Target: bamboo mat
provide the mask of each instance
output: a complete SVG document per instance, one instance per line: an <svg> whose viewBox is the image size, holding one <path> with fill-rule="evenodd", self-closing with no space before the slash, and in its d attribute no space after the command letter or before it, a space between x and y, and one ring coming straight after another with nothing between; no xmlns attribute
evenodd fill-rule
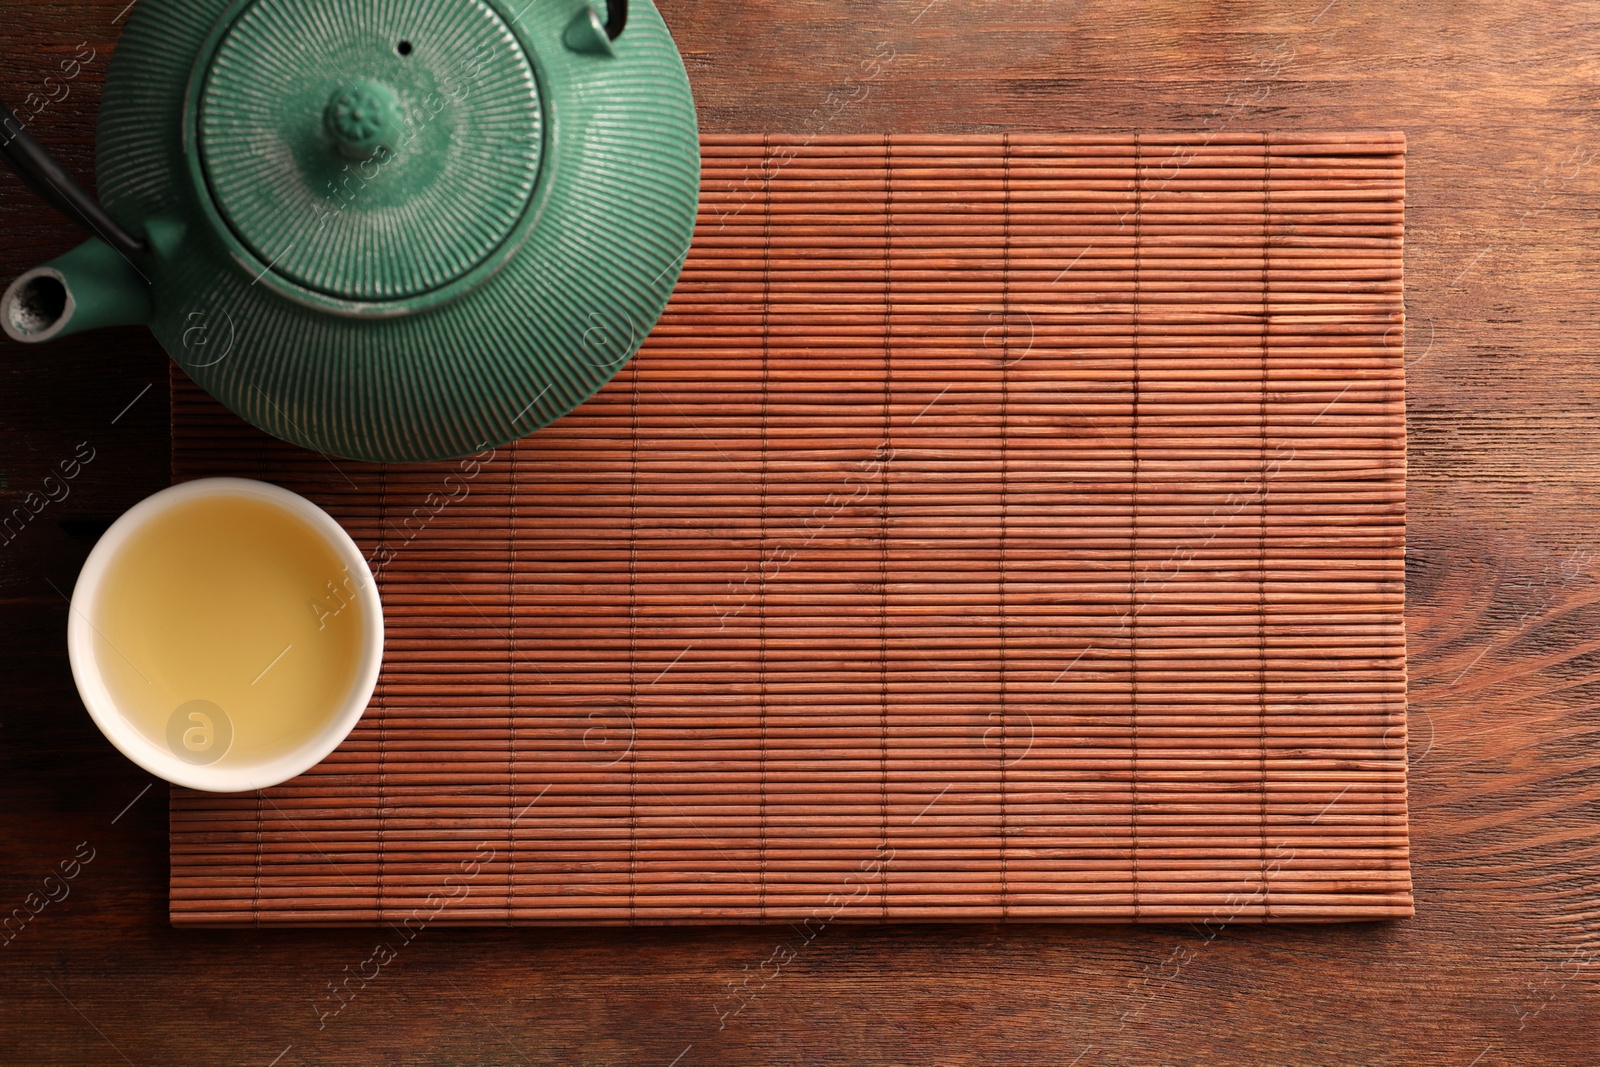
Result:
<svg viewBox="0 0 1600 1067"><path fill-rule="evenodd" d="M173 373L173 478L228 474L268 479L311 497L340 519L375 562L388 619L387 663L371 707L349 740L313 772L257 795L172 794L171 917L176 924L293 924L572 923L961 920L1341 920L1410 915L1404 714L1403 140L1399 134L1013 135L787 138L707 135L699 226L672 303L637 357L583 407L529 439L458 462L383 467L331 459L265 438ZM612 358L614 325L596 320L593 358Z"/></svg>

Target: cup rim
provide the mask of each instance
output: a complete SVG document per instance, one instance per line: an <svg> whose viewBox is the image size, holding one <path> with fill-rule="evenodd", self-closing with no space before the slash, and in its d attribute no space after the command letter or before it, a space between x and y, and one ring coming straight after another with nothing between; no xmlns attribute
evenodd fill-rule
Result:
<svg viewBox="0 0 1600 1067"><path fill-rule="evenodd" d="M370 702L381 666L384 638L383 615L375 579L357 544L334 518L307 498L269 482L219 476L183 482L154 493L123 513L96 542L79 574L69 605L68 654L75 685L92 719L111 743L134 763L172 784L210 792L245 792L280 784L320 763L349 735ZM284 754L263 762L233 767L189 764L149 738L120 712L96 664L90 611L110 563L131 535L177 506L197 499L236 496L271 502L303 521L332 547L360 585L356 593L363 610L360 663L348 694L319 732Z"/></svg>

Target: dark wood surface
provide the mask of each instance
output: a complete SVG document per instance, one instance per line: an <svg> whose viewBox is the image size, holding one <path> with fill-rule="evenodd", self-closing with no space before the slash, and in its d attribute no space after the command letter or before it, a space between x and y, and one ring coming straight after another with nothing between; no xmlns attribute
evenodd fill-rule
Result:
<svg viewBox="0 0 1600 1067"><path fill-rule="evenodd" d="M164 356L145 332L126 329L0 353L0 502L8 512L87 441L95 456L0 554L0 635L7 695L0 707L0 900L3 910L63 891L0 949L0 1061L9 1064L487 1064L906 1063L1591 1064L1600 1058L1599 750L1600 590L1595 293L1600 102L1594 4L1138 3L1050 0L749 4L667 1L664 11L685 54L706 130L949 131L1009 128L1403 129L1409 137L1410 743L1416 918L1392 923L1321 927L833 926L807 942L790 927L571 931L426 929L407 944L385 931L175 931L166 924L166 794L100 739L75 697L64 649L65 598L99 527L168 479ZM98 55L31 127L87 177L99 90L125 0L38 6L0 0L0 92L15 107L85 41ZM1 278L68 248L77 234L7 177L0 177ZM862 91L863 63L883 41L895 56Z"/></svg>

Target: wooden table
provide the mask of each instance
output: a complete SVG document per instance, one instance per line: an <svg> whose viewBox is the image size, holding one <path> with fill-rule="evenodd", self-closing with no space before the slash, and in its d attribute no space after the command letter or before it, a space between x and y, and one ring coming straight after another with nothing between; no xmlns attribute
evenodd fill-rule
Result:
<svg viewBox="0 0 1600 1067"><path fill-rule="evenodd" d="M99 529L168 479L165 359L145 331L113 330L33 349L6 343L0 362L0 502L7 513L31 491L56 497L23 528L0 534L0 635L8 694L0 710L0 907L56 896L0 949L0 1062L11 1064L677 1063L1237 1063L1578 1064L1600 1059L1600 847L1596 847L1600 562L1591 492L1600 478L1594 260L1600 145L1593 5L1471 5L1311 0L1301 4L1031 0L752 4L666 0L663 9L685 55L705 130L833 132L1016 129L1403 129L1409 138L1411 809L1418 914L1406 922L1324 927L833 926L807 943L790 927L614 930L425 930L335 1004L330 988L373 969L385 931L175 931L166 924L166 792L102 741L76 699L65 654L66 594ZM72 55L96 54L31 126L79 175L89 176L99 90L126 0L33 4L0 0L0 92L16 108ZM0 277L8 278L76 242L76 231L7 177L0 179ZM60 463L92 454L66 482Z"/></svg>

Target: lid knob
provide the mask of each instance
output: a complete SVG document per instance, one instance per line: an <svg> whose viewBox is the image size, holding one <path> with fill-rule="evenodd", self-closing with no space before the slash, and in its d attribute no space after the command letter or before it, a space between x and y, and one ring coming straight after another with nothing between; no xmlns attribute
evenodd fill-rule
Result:
<svg viewBox="0 0 1600 1067"><path fill-rule="evenodd" d="M398 100L393 90L381 82L364 80L336 89L324 110L324 124L341 154L349 158L368 159L382 150L393 152L397 144L402 125Z"/></svg>

